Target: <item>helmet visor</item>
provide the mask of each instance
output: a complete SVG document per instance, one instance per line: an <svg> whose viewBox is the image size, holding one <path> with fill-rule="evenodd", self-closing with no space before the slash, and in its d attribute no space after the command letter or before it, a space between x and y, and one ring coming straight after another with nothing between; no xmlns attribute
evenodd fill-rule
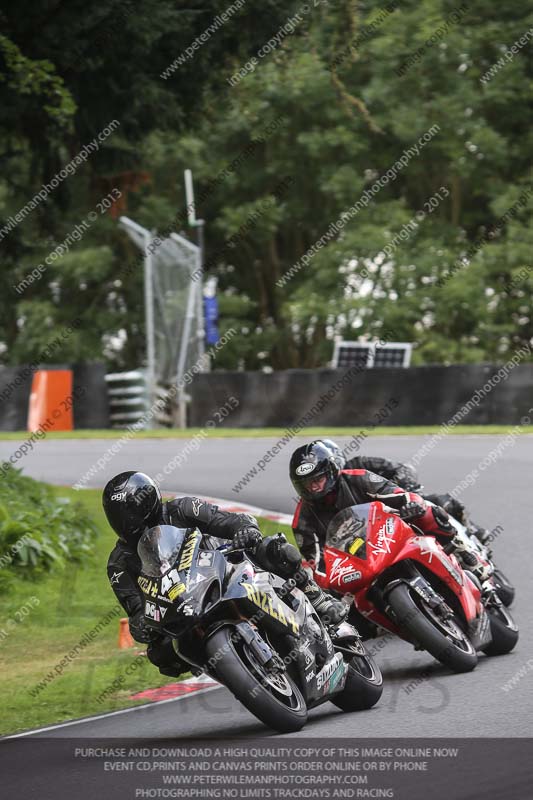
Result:
<svg viewBox="0 0 533 800"><path fill-rule="evenodd" d="M313 495L321 496L327 486L328 480L326 473L304 479L303 478L302 484L304 489L310 496Z"/></svg>
<svg viewBox="0 0 533 800"><path fill-rule="evenodd" d="M293 479L293 484L299 496L305 499L313 501L322 498L328 494L334 489L336 481L332 470L328 467L313 475Z"/></svg>

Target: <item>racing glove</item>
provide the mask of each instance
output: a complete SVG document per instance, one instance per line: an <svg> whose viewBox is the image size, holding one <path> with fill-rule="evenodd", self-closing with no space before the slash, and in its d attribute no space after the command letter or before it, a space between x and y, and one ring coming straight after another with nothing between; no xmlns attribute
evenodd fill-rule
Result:
<svg viewBox="0 0 533 800"><path fill-rule="evenodd" d="M426 509L420 503L414 502L407 502L404 506L399 509L399 515L402 520L409 522L419 518L426 513Z"/></svg>
<svg viewBox="0 0 533 800"><path fill-rule="evenodd" d="M131 635L137 642L147 644L151 642L154 635L154 633L146 623L144 613L141 611L129 618L129 627Z"/></svg>
<svg viewBox="0 0 533 800"><path fill-rule="evenodd" d="M455 529L451 523L450 524L449 515L441 506L435 506L431 508L435 521L439 528L439 531L447 533L455 533Z"/></svg>
<svg viewBox="0 0 533 800"><path fill-rule="evenodd" d="M263 538L261 532L256 528L249 527L241 530L236 533L233 538L232 544L235 549L255 550L262 540Z"/></svg>

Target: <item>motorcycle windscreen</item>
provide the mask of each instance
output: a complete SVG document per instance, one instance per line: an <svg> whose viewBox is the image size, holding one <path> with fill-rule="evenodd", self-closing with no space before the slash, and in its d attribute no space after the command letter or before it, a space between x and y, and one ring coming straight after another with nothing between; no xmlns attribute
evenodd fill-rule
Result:
<svg viewBox="0 0 533 800"><path fill-rule="evenodd" d="M137 551L142 563L142 572L146 575L152 577L160 577L173 567L177 560L188 533L188 529L175 527L170 525L160 525L150 529L143 534L138 544Z"/></svg>
<svg viewBox="0 0 533 800"><path fill-rule="evenodd" d="M337 513L328 526L326 536L326 545L363 559L366 559L366 544L369 515L372 506L371 502L352 506Z"/></svg>

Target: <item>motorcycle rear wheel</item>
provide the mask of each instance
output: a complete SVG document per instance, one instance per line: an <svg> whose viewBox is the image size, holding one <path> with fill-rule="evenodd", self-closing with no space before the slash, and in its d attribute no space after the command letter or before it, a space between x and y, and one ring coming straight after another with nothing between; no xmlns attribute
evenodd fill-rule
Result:
<svg viewBox="0 0 533 800"><path fill-rule="evenodd" d="M421 597L416 596L416 603L412 594L413 590L404 582L394 587L388 595L388 600L395 614L396 620L399 627L408 632L411 638L442 663L457 673L465 672L473 670L477 663L477 654L472 644L464 632L454 623L447 626L444 621L439 621Z"/></svg>
<svg viewBox="0 0 533 800"><path fill-rule="evenodd" d="M302 694L287 672L279 675L271 674L255 659L254 655L233 627L228 625L215 632L206 643L206 651L208 659L212 659L216 665L214 669L215 675L254 716L271 728L280 732L291 732L300 730L307 721L307 708Z"/></svg>
<svg viewBox="0 0 533 800"><path fill-rule="evenodd" d="M383 690L383 678L379 668L371 656L359 652L355 647L351 659L343 649L343 655L349 662L345 686L342 691L331 699L332 703L345 712L366 710L374 706L380 700Z"/></svg>

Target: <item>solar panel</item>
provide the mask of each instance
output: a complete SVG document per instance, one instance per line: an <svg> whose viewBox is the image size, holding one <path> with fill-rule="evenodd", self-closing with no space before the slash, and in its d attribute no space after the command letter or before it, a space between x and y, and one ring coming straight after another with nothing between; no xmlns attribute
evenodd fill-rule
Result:
<svg viewBox="0 0 533 800"><path fill-rule="evenodd" d="M353 366L359 366L367 367L370 353L370 349L368 346L346 347L341 346L338 351L335 366L342 368L347 368Z"/></svg>
<svg viewBox="0 0 533 800"><path fill-rule="evenodd" d="M340 341L335 343L335 348L332 363L333 368L362 367L366 368L379 367L389 368L408 367L410 363L412 345L408 343L390 343L384 344L355 342L351 341Z"/></svg>

